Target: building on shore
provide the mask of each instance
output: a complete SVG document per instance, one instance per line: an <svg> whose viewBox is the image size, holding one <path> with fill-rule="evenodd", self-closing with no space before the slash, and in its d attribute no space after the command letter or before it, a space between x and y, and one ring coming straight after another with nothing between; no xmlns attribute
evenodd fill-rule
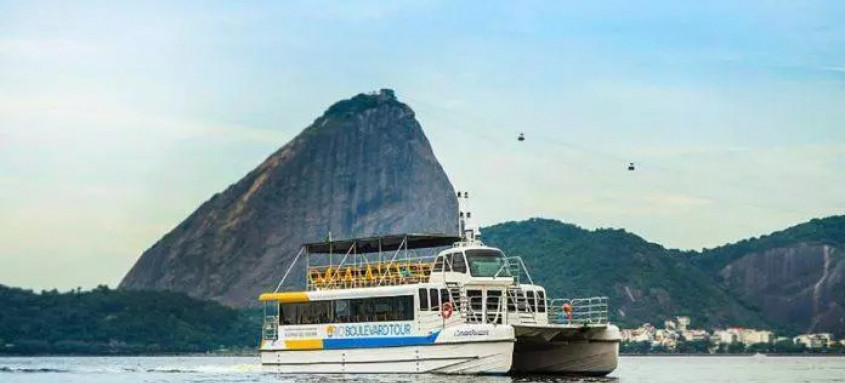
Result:
<svg viewBox="0 0 845 383"><path fill-rule="evenodd" d="M778 343L789 342L810 349L818 349L845 346L845 339L837 341L831 333L824 333L804 334L793 337L777 336L773 331L735 327L723 329L714 329L711 333L706 330L689 328L691 322L690 317L681 317L664 321L664 328L659 329L652 325L647 323L636 329L621 329L623 342L648 342L653 350L661 347L667 350L674 350L680 342L709 342L711 346L710 352L714 352L722 346L731 346L735 345L747 347L757 345L773 345Z"/></svg>
<svg viewBox="0 0 845 383"><path fill-rule="evenodd" d="M793 338L793 343L798 344L804 345L804 347L812 349L819 349L825 347L829 347L833 346L836 342L831 333L815 333L813 334L804 334L797 336Z"/></svg>

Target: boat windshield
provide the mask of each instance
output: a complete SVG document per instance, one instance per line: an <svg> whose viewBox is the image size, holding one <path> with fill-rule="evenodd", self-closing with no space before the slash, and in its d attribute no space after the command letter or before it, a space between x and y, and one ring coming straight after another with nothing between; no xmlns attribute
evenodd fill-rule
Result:
<svg viewBox="0 0 845 383"><path fill-rule="evenodd" d="M506 261L503 254L499 251L493 250L486 250L477 249L475 250L466 250L465 252L472 277L511 277L509 269L505 265Z"/></svg>

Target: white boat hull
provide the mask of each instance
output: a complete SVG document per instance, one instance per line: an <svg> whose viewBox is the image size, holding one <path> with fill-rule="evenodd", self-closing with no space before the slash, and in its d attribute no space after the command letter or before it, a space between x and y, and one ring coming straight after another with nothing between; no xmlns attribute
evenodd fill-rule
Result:
<svg viewBox="0 0 845 383"><path fill-rule="evenodd" d="M455 374L505 374L511 370L514 341L494 341L492 342L440 343L420 346L392 347L376 349L356 349L289 351L261 351L261 363L273 371L283 373L432 373Z"/></svg>
<svg viewBox="0 0 845 383"><path fill-rule="evenodd" d="M610 325L606 327L583 329L560 330L550 326L543 328L539 327L527 328L517 328L517 341L514 352L512 371L518 373L564 374L605 376L617 368L620 339L618 327Z"/></svg>

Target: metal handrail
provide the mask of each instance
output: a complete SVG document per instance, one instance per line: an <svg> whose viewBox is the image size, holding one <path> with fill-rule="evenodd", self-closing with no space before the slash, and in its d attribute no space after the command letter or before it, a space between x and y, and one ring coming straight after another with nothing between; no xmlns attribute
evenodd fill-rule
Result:
<svg viewBox="0 0 845 383"><path fill-rule="evenodd" d="M300 250L292 261L284 274L282 278L279 282L274 292L279 292L291 271L300 257L304 252L304 248L300 248Z"/></svg>
<svg viewBox="0 0 845 383"><path fill-rule="evenodd" d="M502 266L507 266L511 274L517 283L520 283L520 277L523 273L527 278L530 284L534 284L533 280L528 270L520 256L509 256L505 258L506 263Z"/></svg>
<svg viewBox="0 0 845 383"><path fill-rule="evenodd" d="M550 323L563 324L576 324L580 325L587 324L608 324L608 297L604 296L596 296L598 297L580 298L576 298L572 299L566 298L551 299L547 310ZM567 313L563 306L569 305L570 311Z"/></svg>
<svg viewBox="0 0 845 383"><path fill-rule="evenodd" d="M462 295L460 301L460 310L461 316L466 323L476 324L491 323L504 323L505 318L507 317L503 308L503 301L502 296L498 299L494 309L490 310L482 296L470 297ZM479 307L481 307L481 310L476 310L473 306L474 302Z"/></svg>

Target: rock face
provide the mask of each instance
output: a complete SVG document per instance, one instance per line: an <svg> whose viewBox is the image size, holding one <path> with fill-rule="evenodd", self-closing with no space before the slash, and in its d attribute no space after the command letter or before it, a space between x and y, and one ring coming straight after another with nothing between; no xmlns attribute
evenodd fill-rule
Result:
<svg viewBox="0 0 845 383"><path fill-rule="evenodd" d="M830 332L840 337L845 336L845 216L840 215L816 219L764 236L744 240L706 251L694 257L694 263L707 273L711 274L720 287L734 296L747 307L759 313L772 324L796 332Z"/></svg>
<svg viewBox="0 0 845 383"><path fill-rule="evenodd" d="M300 134L239 181L211 198L143 254L120 284L120 288L137 289L173 290L235 306L255 305L258 293L275 286L302 243L323 240L330 231L334 239L408 232L456 233L457 200L453 188L434 155L421 127L408 106L396 100L393 91L384 89L377 94L361 94L333 105Z"/></svg>
<svg viewBox="0 0 845 383"><path fill-rule="evenodd" d="M719 273L725 288L733 293L748 306L757 308L771 321L779 325L793 327L808 332L832 332L845 335L845 269L845 254L842 249L826 244L798 243L794 245L758 252L750 253L728 264Z"/></svg>

